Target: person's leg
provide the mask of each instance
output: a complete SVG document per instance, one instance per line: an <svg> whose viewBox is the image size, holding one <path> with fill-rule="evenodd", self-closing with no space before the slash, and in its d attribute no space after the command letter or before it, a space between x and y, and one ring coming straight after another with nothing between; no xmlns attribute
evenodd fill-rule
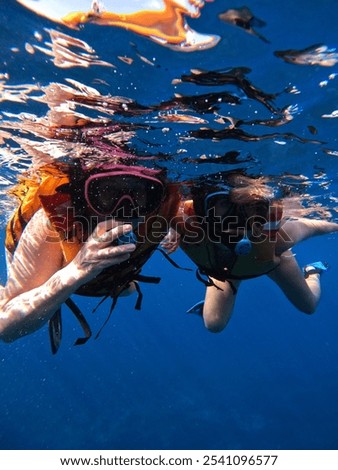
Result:
<svg viewBox="0 0 338 470"><path fill-rule="evenodd" d="M321 292L320 281L320 274L316 273L310 274L305 280L303 271L302 271L290 249L281 256L281 263L277 268L268 275L281 289L294 306L304 313L310 314L314 313L320 299Z"/></svg>
<svg viewBox="0 0 338 470"><path fill-rule="evenodd" d="M218 332L222 331L230 320L236 297L236 292L241 281L230 280L231 284L227 281L223 282L213 279L215 286L209 286L206 290L205 300L203 310L203 315L204 323L207 329L212 332Z"/></svg>

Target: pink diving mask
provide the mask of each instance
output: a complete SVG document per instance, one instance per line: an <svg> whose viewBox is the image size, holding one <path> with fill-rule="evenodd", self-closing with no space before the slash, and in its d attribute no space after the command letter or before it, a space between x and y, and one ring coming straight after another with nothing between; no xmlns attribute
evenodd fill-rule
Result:
<svg viewBox="0 0 338 470"><path fill-rule="evenodd" d="M85 182L84 195L89 208L96 214L102 216L111 216L121 219L136 218L142 216L146 216L157 210L163 199L165 191L164 185L158 177L162 172L159 170L153 170L142 167L119 165L105 169L103 166L102 171L90 175Z"/></svg>

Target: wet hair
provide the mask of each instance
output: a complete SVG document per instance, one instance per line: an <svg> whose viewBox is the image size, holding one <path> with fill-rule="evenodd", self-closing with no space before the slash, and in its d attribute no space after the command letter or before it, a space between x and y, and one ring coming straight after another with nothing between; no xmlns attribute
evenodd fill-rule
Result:
<svg viewBox="0 0 338 470"><path fill-rule="evenodd" d="M233 187L229 192L229 198L232 203L236 205L238 211L245 214L247 209L251 209L250 211L253 215L261 218L267 220L269 216L269 208L271 203L274 198L274 191L267 183L267 179L263 177L255 178L251 178L241 175L237 177L234 176L231 182Z"/></svg>
<svg viewBox="0 0 338 470"><path fill-rule="evenodd" d="M254 214L266 219L268 218L269 207L271 202L274 198L274 192L268 183L268 179L264 177L253 178L240 174L232 174L227 177L222 184L209 183L194 186L191 190L191 194L194 202L195 213L200 216L205 216L205 199L208 194L221 191L228 193L229 203L233 205L233 215L240 215L244 217L246 212L246 208L252 208Z"/></svg>
<svg viewBox="0 0 338 470"><path fill-rule="evenodd" d="M255 178L251 178L246 176L240 175L232 175L229 181L231 188L229 192L230 201L238 205L251 205L256 202L257 204L272 200L274 197L274 192L272 188L268 185L268 180L263 177Z"/></svg>

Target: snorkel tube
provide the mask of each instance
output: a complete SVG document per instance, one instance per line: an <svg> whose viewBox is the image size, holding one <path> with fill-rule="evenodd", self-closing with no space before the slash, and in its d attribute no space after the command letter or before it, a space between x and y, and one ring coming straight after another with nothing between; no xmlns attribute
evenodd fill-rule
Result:
<svg viewBox="0 0 338 470"><path fill-rule="evenodd" d="M276 241L277 234L282 222L283 214L283 206L282 201L278 200L273 200L275 201L270 201L267 222L263 225L263 229L262 233L269 237L269 240Z"/></svg>

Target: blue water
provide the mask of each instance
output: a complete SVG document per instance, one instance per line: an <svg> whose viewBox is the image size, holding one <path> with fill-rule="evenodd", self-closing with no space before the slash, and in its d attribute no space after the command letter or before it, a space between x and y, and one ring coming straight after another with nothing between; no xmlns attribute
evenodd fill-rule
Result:
<svg viewBox="0 0 338 470"><path fill-rule="evenodd" d="M46 328L14 343L0 345L0 449L338 449L338 390L337 235L332 235L304 242L295 249L300 266L318 259L330 261L331 269L324 275L322 299L315 316L307 316L297 311L268 279L260 278L242 284L233 316L226 330L218 335L206 332L199 317L184 314L192 304L203 298L203 286L196 281L193 273L175 269L157 252L145 266L145 274L162 275L160 286L143 286L144 300L141 312L134 310L134 298L120 299L110 322L97 340L91 340L83 347L74 347L73 343L80 333L72 315L64 315L64 337L58 355L51 356ZM173 52L131 33L107 27L87 26L74 35L88 42L102 59L118 64L117 72L103 67L57 69L45 55L24 53L24 42L34 42L34 32L56 25L20 7L12 0L0 5L0 21L2 60L0 73L9 73L11 84L36 83L43 85L69 77L90 85L96 77L105 80L111 85L105 92L132 97L143 104L156 103L173 95L172 80L194 68L210 70L240 66L251 67L250 80L268 93L280 91L291 84L301 90L301 94L279 96L280 106L298 103L302 111L285 130L311 139L307 126L312 124L319 130L315 138L327 142L326 148L337 150L337 120L319 117L338 108L338 78L330 80L325 88L318 83L337 71L337 67L304 66L288 64L273 55L274 50L301 49L317 43L337 47L336 21L338 8L336 0L276 1L252 0L246 5L268 24L259 31L270 40L268 44L238 28L218 21L217 15L230 7L241 7L243 3L235 0L225 7L222 1L207 4L200 19L188 21L198 31L219 34L223 39L214 49L188 54ZM331 185L324 199L336 195L337 158L324 153L321 146L289 141L283 146L270 141L255 142L223 141L214 145L226 151L236 148L256 157L254 172L281 175L286 172L305 175L312 180L316 172L323 171ZM116 56L136 52L131 42L147 57L156 57L157 68L137 64L130 66L116 61ZM187 178L203 171L218 171L212 166L176 165L171 162L171 172ZM39 105L31 102L25 106L4 102L0 111L40 113ZM94 332L100 327L109 307L103 303L96 315L88 316ZM191 151L201 155L210 142L198 141L191 145ZM96 302L78 297L77 304L88 313ZM191 263L180 251L173 258L184 267L192 267ZM172 137L162 149L174 153L179 145ZM236 114L253 112L249 100ZM1 257L1 281L5 282L5 260ZM313 194L320 194L321 186L312 185ZM183 85L178 92L183 92L194 85ZM71 34L67 28L59 27L64 33Z"/></svg>

